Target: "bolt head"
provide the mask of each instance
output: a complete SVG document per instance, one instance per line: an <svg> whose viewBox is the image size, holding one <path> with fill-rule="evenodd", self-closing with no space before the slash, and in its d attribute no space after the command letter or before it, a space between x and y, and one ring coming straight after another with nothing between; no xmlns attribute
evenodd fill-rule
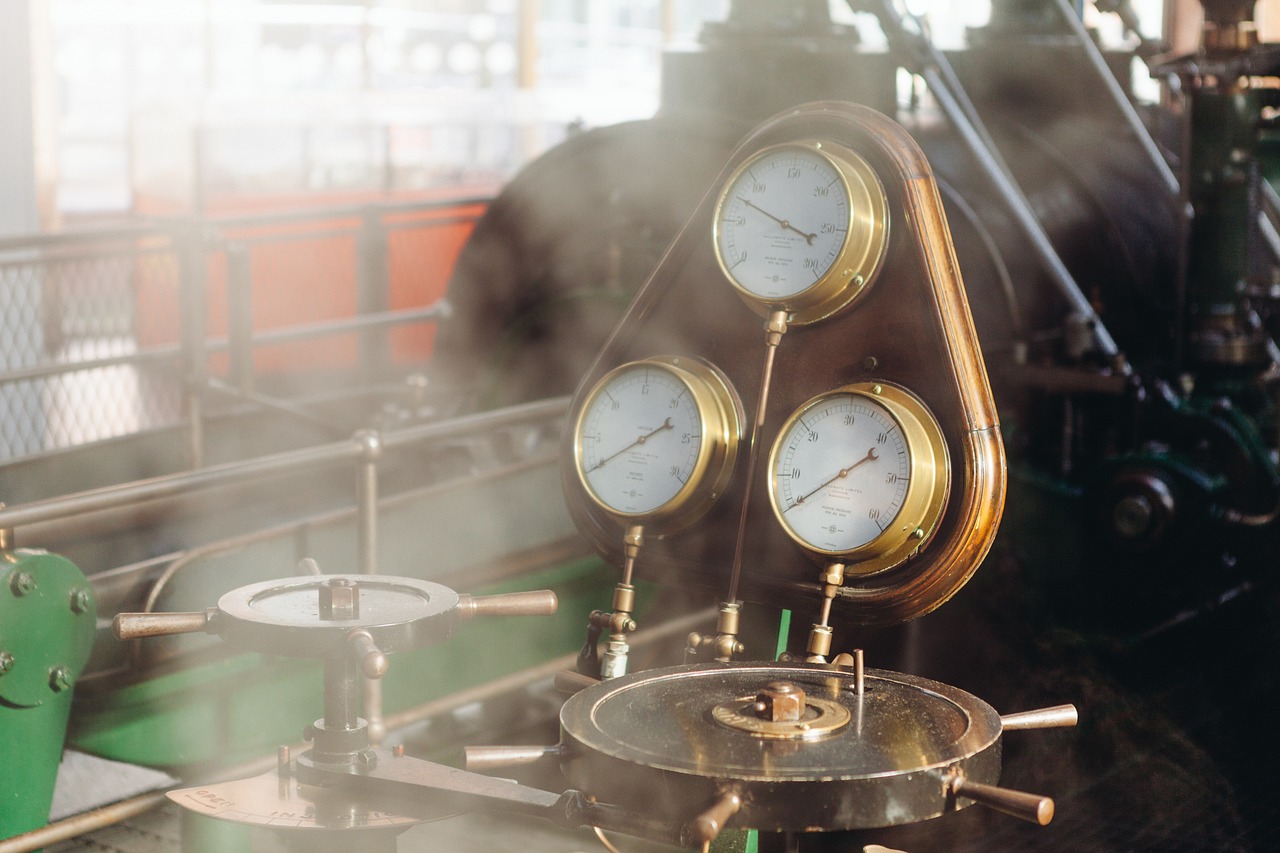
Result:
<svg viewBox="0 0 1280 853"><path fill-rule="evenodd" d="M28 572L19 570L13 573L10 578L10 589L13 595L19 597L24 596L35 591L36 587L35 580Z"/></svg>
<svg viewBox="0 0 1280 853"><path fill-rule="evenodd" d="M332 578L319 585L319 615L322 620L349 620L359 618L359 604L360 594L358 585L346 578Z"/></svg>
<svg viewBox="0 0 1280 853"><path fill-rule="evenodd" d="M71 611L78 615L88 612L92 604L92 596L88 589L84 587L80 587L73 590L70 595L69 602Z"/></svg>
<svg viewBox="0 0 1280 853"><path fill-rule="evenodd" d="M51 690L56 693L70 689L72 686L72 680L70 671L66 667L61 666L53 668L50 672L49 682Z"/></svg>
<svg viewBox="0 0 1280 853"><path fill-rule="evenodd" d="M12 653L7 651L0 651L0 675L3 675L11 671L15 663L15 659Z"/></svg>

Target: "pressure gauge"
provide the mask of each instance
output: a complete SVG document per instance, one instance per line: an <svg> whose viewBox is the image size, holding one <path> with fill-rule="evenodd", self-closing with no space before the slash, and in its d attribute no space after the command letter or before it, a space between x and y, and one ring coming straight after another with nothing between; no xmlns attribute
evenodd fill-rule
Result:
<svg viewBox="0 0 1280 853"><path fill-rule="evenodd" d="M603 376L586 397L575 419L573 453L577 476L590 499L602 509L627 523L641 523L667 531L683 528L699 518L722 492L732 472L742 431L741 406L727 379L706 363L691 358L655 357L622 365Z"/></svg>
<svg viewBox="0 0 1280 853"><path fill-rule="evenodd" d="M859 383L819 395L804 404L785 421L769 458L771 504L785 532L808 551L847 563L846 572L865 575L891 568L907 559L931 535L945 507L949 488L949 458L941 427L922 401L907 390L887 383Z"/></svg>
<svg viewBox="0 0 1280 853"><path fill-rule="evenodd" d="M848 148L830 142L806 141L770 146L751 157L734 172L721 193L715 210L714 243L717 259L726 276L750 306L764 317L779 309L791 312L790 322L802 324L826 318L855 300L871 283L879 269L888 240L889 223L887 199L879 178L864 159Z"/></svg>

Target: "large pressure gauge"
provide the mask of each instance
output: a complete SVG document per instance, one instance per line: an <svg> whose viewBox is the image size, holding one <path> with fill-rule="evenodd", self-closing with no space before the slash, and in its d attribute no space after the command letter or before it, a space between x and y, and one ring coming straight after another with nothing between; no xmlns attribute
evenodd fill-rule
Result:
<svg viewBox="0 0 1280 853"><path fill-rule="evenodd" d="M722 270L749 305L764 317L779 309L789 311L792 323L808 323L828 317L852 302L869 286L880 267L888 238L888 206L883 188L873 169L855 152L831 142L807 141L770 146L751 157L732 174L717 202L714 225L715 252Z"/></svg>
<svg viewBox="0 0 1280 853"><path fill-rule="evenodd" d="M708 364L692 358L655 357L622 365L603 376L586 397L576 418L573 449L576 474L590 499L608 513L628 523L641 523L667 531L681 528L697 520L723 491L733 470L742 428L741 407L726 378Z"/></svg>
<svg viewBox="0 0 1280 853"><path fill-rule="evenodd" d="M885 383L860 383L818 395L799 408L785 422L769 456L770 498L775 513L785 531L806 550L847 563L846 572L865 575L888 569L907 559L933 532L946 504L949 485L948 453L940 426L923 402L905 389Z"/></svg>

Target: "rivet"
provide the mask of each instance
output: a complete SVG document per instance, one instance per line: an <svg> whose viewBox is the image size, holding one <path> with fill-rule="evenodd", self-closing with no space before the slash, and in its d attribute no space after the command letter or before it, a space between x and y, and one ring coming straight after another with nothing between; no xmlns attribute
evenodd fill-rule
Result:
<svg viewBox="0 0 1280 853"><path fill-rule="evenodd" d="M37 588L34 579L28 572L19 570L13 573L10 579L10 589L13 595L20 597L28 594L32 592Z"/></svg>
<svg viewBox="0 0 1280 853"><path fill-rule="evenodd" d="M92 602L92 598L87 588L80 587L75 589L71 592L69 601L72 612L78 615L86 613L89 609Z"/></svg>
<svg viewBox="0 0 1280 853"><path fill-rule="evenodd" d="M70 671L65 667L60 666L50 670L50 677L49 681L50 687L54 692L60 692L72 688L72 683Z"/></svg>

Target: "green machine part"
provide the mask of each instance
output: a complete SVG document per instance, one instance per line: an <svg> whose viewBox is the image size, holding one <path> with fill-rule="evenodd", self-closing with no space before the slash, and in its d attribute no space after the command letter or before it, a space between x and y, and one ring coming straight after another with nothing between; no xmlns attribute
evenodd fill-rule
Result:
<svg viewBox="0 0 1280 853"><path fill-rule="evenodd" d="M94 636L96 609L91 586L78 568L67 559L39 550L0 551L0 768L0 838L5 838L43 826L47 823L72 700L73 687L89 656Z"/></svg>

